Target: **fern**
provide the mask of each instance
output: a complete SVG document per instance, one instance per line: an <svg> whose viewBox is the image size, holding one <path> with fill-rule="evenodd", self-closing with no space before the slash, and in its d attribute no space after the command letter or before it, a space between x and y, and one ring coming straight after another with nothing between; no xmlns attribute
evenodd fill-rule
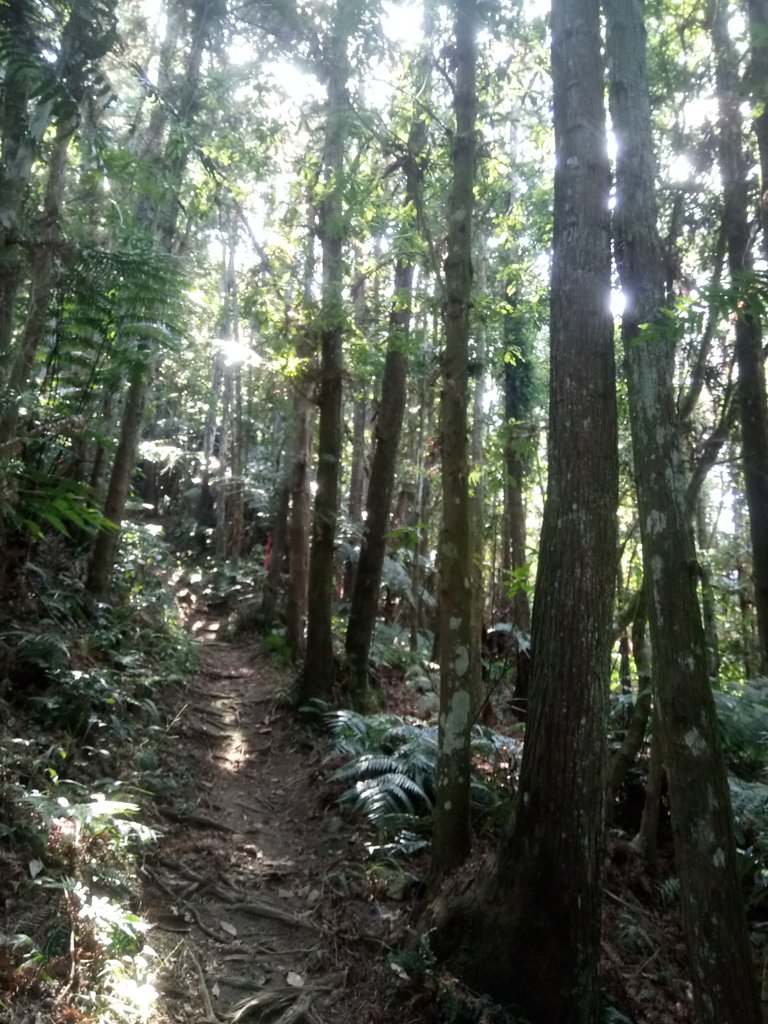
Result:
<svg viewBox="0 0 768 1024"><path fill-rule="evenodd" d="M753 680L731 687L727 692L719 691L714 693L717 709L722 743L729 766L737 775L747 778L755 778L768 764L768 680Z"/></svg>
<svg viewBox="0 0 768 1024"><path fill-rule="evenodd" d="M399 830L417 830L420 822L427 825L434 801L438 754L438 727L390 714L364 715L347 709L328 713L325 719L333 736L333 744L329 759L342 758L344 762L330 774L329 780L348 784L338 799L340 803L364 815L381 834L391 836ZM501 764L508 763L510 739L479 725L472 732L473 770L469 787L474 809L486 813L495 811L504 803L510 791Z"/></svg>

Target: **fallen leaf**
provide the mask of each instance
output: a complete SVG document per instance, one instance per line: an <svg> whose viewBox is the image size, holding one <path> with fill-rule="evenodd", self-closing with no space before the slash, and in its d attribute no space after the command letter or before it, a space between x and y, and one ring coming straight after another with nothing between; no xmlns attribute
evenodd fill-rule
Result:
<svg viewBox="0 0 768 1024"><path fill-rule="evenodd" d="M37 877L44 869L44 865L42 861L38 859L34 859L30 861L28 866L30 874L33 879Z"/></svg>
<svg viewBox="0 0 768 1024"><path fill-rule="evenodd" d="M237 928L232 924L225 921L221 921L220 924L222 930L232 936L237 936L238 932Z"/></svg>

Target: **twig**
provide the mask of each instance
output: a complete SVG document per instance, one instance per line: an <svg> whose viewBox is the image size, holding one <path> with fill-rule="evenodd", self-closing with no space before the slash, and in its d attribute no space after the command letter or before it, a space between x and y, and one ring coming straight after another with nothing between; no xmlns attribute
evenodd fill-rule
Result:
<svg viewBox="0 0 768 1024"><path fill-rule="evenodd" d="M200 812L190 811L182 813L167 805L158 806L158 812L171 821L185 825L195 824L231 835L236 834L243 834L241 830L206 815Z"/></svg>
<svg viewBox="0 0 768 1024"><path fill-rule="evenodd" d="M634 912L641 912L645 914L649 913L639 903L631 904L619 896L604 888L605 895L621 905Z"/></svg>
<svg viewBox="0 0 768 1024"><path fill-rule="evenodd" d="M215 887L214 894L230 905L235 905L240 910L290 925L318 931L324 930L319 925L264 901L252 901L241 903L237 895L229 893L222 887Z"/></svg>
<svg viewBox="0 0 768 1024"><path fill-rule="evenodd" d="M252 990L254 986L254 979L220 974L213 976L216 983L232 988Z"/></svg>
<svg viewBox="0 0 768 1024"><path fill-rule="evenodd" d="M205 1010L205 1020L221 1024L216 1014L213 1007L212 1002L201 966L191 947L187 946L187 952L199 981L201 996Z"/></svg>
<svg viewBox="0 0 768 1024"><path fill-rule="evenodd" d="M641 965L640 967L633 971L628 976L628 978L634 978L641 974L658 955L661 949L657 948Z"/></svg>
<svg viewBox="0 0 768 1024"><path fill-rule="evenodd" d="M311 1000L308 995L303 995L290 1007L285 1010L279 1017L275 1019L274 1024L296 1024L303 1020L309 1020L308 1014L311 1009Z"/></svg>
<svg viewBox="0 0 768 1024"><path fill-rule="evenodd" d="M227 944L229 940L223 938L216 932L204 923L197 908L192 905L188 905L188 909L199 929L210 938L217 943L222 945Z"/></svg>

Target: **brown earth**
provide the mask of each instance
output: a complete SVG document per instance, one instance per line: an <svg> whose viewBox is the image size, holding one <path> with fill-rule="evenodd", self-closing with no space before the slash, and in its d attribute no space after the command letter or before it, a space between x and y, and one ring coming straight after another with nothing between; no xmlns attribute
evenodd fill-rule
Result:
<svg viewBox="0 0 768 1024"><path fill-rule="evenodd" d="M382 955L404 912L402 906L373 901L364 863L364 835L343 823L319 784L322 752L310 733L303 731L281 699L291 680L256 643L218 641L210 631L204 637L202 669L185 693L161 756L168 790L157 799L158 824L164 834L142 865L144 914L151 923L150 941L164 965L159 978L158 1023L254 1019L289 1024L302 1021L359 1024L427 1019L405 1013L402 1005L392 1017L388 1005L397 980Z"/></svg>

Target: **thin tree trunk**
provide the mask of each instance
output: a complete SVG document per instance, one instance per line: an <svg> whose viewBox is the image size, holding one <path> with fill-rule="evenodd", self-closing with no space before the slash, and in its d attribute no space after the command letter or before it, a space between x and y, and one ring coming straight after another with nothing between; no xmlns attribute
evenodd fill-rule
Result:
<svg viewBox="0 0 768 1024"><path fill-rule="evenodd" d="M637 673L637 692L630 714L623 741L609 760L606 807L606 818L609 823L612 816L615 800L631 767L644 743L652 708L652 683L650 649L646 639L646 614L642 598L638 605L632 625L632 647Z"/></svg>
<svg viewBox="0 0 768 1024"><path fill-rule="evenodd" d="M476 0L455 0L455 82L454 100L455 122L452 151L453 175L448 210L447 256L445 262L445 339L440 410L443 511L439 551L439 628L440 702L436 791L433 824L431 872L435 882L462 863L470 851L470 737L472 722L472 675L479 657L479 630L473 633L471 584L472 562L471 512L469 495L468 408L468 379L470 315L472 291L472 235L475 167L476 67Z"/></svg>
<svg viewBox="0 0 768 1024"><path fill-rule="evenodd" d="M137 361L129 376L119 440L105 500L104 514L118 529L122 524L137 448L141 435L141 419L150 388L154 362L153 344L147 344L142 359ZM178 208L176 190L180 185L189 151L171 142L162 147L168 125L169 106L159 105L154 109L149 131L150 144L144 156L158 164L164 163L167 189L161 202L152 202L146 194L138 200L136 219L143 230L167 252L172 252ZM190 27L190 47L186 57L186 71L178 87L178 113L181 118L189 114L198 89L202 60L213 10L204 4L194 10ZM103 597L107 590L119 544L119 533L109 531L98 534L91 556L87 573L87 589L96 596ZM164 45L160 73L161 80L172 96L171 68L180 40L182 8L172 4L169 8L168 31Z"/></svg>
<svg viewBox="0 0 768 1024"><path fill-rule="evenodd" d="M747 7L750 38L750 63L747 79L752 95L752 109L757 112L753 122L753 128L758 144L760 167L761 194L762 200L759 207L759 213L762 231L762 246L764 256L768 257L768 204L765 199L768 188L768 0L747 0Z"/></svg>
<svg viewBox="0 0 768 1024"><path fill-rule="evenodd" d="M506 540L503 563L506 570L504 586L512 589L511 601L507 590L505 605L510 605L511 617L516 633L515 643L516 665L513 701L515 714L522 720L526 718L530 689L531 671L530 646L531 615L526 574L527 561L525 487L530 468L531 431L529 422L532 410L532 372L530 345L526 328L516 308L518 304L514 296L511 300L509 313L504 322L505 358L503 370L504 410L506 434L504 452L505 469L504 490L505 512L504 516Z"/></svg>
<svg viewBox="0 0 768 1024"><path fill-rule="evenodd" d="M646 783L644 805L639 829L631 844L638 854L650 863L655 862L658 846L658 835L664 768L661 735L661 727L658 710L655 706L653 711L648 772Z"/></svg>
<svg viewBox="0 0 768 1024"><path fill-rule="evenodd" d="M741 435L742 462L752 550L756 616L760 646L760 673L768 675L768 406L760 319L746 310L739 310L735 320L735 350L738 373L737 389ZM710 3L709 15L716 60L715 72L719 111L718 138L720 171L724 193L724 223L731 280L736 286L752 268L752 246L747 175L748 167L744 146L741 111L742 85L738 67L738 59L728 34L729 5Z"/></svg>
<svg viewBox="0 0 768 1024"><path fill-rule="evenodd" d="M303 392L302 385L308 386L305 378L300 382L294 395L294 414L296 422L296 435L292 466L292 478L290 490L291 510L288 534L289 562L289 575L286 602L286 640L296 662L301 662L305 653L305 632L307 613L310 517L310 469L314 416L314 405Z"/></svg>
<svg viewBox="0 0 768 1024"><path fill-rule="evenodd" d="M486 381L487 370L486 361L487 340L485 323L481 321L474 332L473 377L470 452L470 466L474 481L470 494L472 591L471 596L471 635L482 643L484 623L486 590L484 584L485 560L485 464L484 451L486 416L485 411ZM470 689L472 700L472 718L490 724L495 717L490 698L485 695L482 658L478 656L472 661ZM477 261L477 293L482 299L487 291L487 255L485 239L481 239Z"/></svg>
<svg viewBox="0 0 768 1024"><path fill-rule="evenodd" d="M351 459L347 514L353 545L360 532L365 492L365 469L366 425L368 409L367 394L364 392L353 399ZM345 561L342 592L346 600L351 599L357 570L356 560L350 556Z"/></svg>
<svg viewBox="0 0 768 1024"><path fill-rule="evenodd" d="M334 560L342 434L342 346L344 315L342 290L344 269L342 255L345 230L343 210L344 149L349 105L346 86L347 69L345 20L346 0L340 0L324 66L327 95L327 114L324 159L324 196L319 206L323 272L323 285L320 340L321 344L317 470L309 566L307 635L305 664L299 678L299 699L330 698L335 678L332 625L332 611L335 579Z"/></svg>
<svg viewBox="0 0 768 1024"><path fill-rule="evenodd" d="M346 634L347 684L352 703L362 707L368 703L368 661L379 597L399 445L405 405L414 267L409 256L398 256L394 273L394 297L389 319L389 329L368 491L365 524ZM425 126L419 121L411 127L406 168L405 210L416 208L420 175L419 159L425 142Z"/></svg>
<svg viewBox="0 0 768 1024"><path fill-rule="evenodd" d="M145 349L144 358L137 362L130 375L123 413L119 439L104 505L104 516L116 527L111 530L103 530L97 535L89 563L86 585L87 592L100 599L107 594L120 540L119 528L123 520L138 443L140 438L143 414L149 387L149 373L147 365L150 359L149 352Z"/></svg>
<svg viewBox="0 0 768 1024"><path fill-rule="evenodd" d="M658 312L666 303L666 276L657 227L655 172L645 60L646 38L640 1L606 0L611 112L617 143L616 259L626 302L622 325L637 495L643 548L645 590L652 640L660 737L669 786L677 866L681 884L683 918L690 956L696 1019L701 1024L757 1024L761 1014L753 974L732 831L730 800L707 669L706 650L697 596L697 565L684 466L680 450L673 391L674 339Z"/></svg>

